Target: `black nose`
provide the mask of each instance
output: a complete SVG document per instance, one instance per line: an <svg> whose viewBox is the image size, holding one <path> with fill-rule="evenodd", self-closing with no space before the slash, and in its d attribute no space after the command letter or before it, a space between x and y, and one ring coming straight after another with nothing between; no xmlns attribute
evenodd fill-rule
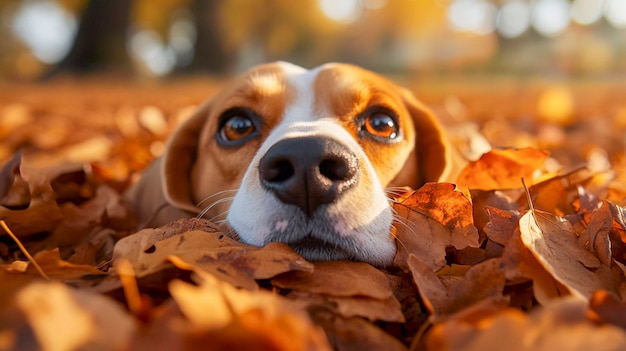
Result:
<svg viewBox="0 0 626 351"><path fill-rule="evenodd" d="M337 198L354 184L358 175L358 162L356 156L345 146L339 142L331 139L315 137L301 137L282 140L271 147L260 161L259 172L261 184L267 189L275 194L282 202L295 205L302 209L307 216L311 216L319 206L333 202Z"/></svg>

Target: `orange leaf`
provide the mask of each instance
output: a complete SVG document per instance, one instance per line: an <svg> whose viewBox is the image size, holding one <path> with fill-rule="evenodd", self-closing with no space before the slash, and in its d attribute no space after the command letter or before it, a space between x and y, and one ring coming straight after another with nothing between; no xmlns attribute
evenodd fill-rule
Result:
<svg viewBox="0 0 626 351"><path fill-rule="evenodd" d="M460 192L455 190L455 185L448 183L427 183L421 188L415 191L400 202L393 203L393 207L396 212L396 224L398 244L398 250L394 263L398 266L406 269L408 256L412 253L434 270L441 268L445 265L446 248L452 246L460 250L469 247L478 247L478 230L473 226L472 207L470 201Z"/></svg>
<svg viewBox="0 0 626 351"><path fill-rule="evenodd" d="M459 186L466 187L470 189L491 190L514 189L522 187L520 179L532 180L535 172L543 165L549 154L545 151L532 148L514 149L494 149L487 153L483 154L479 160L473 161L462 171L457 180Z"/></svg>
<svg viewBox="0 0 626 351"><path fill-rule="evenodd" d="M199 286L192 285L178 280L171 281L169 287L174 300L190 323L189 331L217 332L210 339L210 345L229 345L229 347L216 347L216 349L240 349L244 346L251 347L250 339L258 339L255 349L276 350L302 350L311 349L328 350L329 348L324 335L319 328L313 325L306 314L294 308L278 295L265 291L252 292L239 289L218 279L210 274L197 270Z"/></svg>

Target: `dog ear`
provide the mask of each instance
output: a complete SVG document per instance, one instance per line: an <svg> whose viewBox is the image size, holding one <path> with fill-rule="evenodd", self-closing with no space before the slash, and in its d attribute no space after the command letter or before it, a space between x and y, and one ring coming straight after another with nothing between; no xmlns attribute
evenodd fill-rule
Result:
<svg viewBox="0 0 626 351"><path fill-rule="evenodd" d="M452 152L451 147L439 122L431 110L415 98L412 93L405 89L401 89L401 93L404 103L412 118L415 132L415 145L414 149L407 160L402 170L389 185L394 186L410 186L416 189L427 182L446 181L450 181L452 165Z"/></svg>
<svg viewBox="0 0 626 351"><path fill-rule="evenodd" d="M190 184L191 170L197 156L197 149L202 131L211 110L211 101L208 101L199 107L193 115L179 126L170 137L166 147L160 172L162 179L164 197L169 204L175 207L188 211L198 213L198 207L192 202Z"/></svg>
<svg viewBox="0 0 626 351"><path fill-rule="evenodd" d="M160 226L176 219L197 214L200 210L192 203L189 186L189 179L193 163L195 159L197 143L204 123L210 110L208 102L197 110L189 119L179 126L169 139L165 152L162 157L154 161L143 173L139 181L132 185L124 194L124 198L128 205L134 211L139 228Z"/></svg>

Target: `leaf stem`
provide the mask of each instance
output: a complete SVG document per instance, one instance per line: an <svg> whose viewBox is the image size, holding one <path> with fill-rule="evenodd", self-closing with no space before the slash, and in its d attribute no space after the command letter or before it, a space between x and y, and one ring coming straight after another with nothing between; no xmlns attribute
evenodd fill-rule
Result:
<svg viewBox="0 0 626 351"><path fill-rule="evenodd" d="M521 179L522 184L527 196L527 199L530 211L534 213L535 210L532 202L532 198L529 190L525 183L523 176Z"/></svg>
<svg viewBox="0 0 626 351"><path fill-rule="evenodd" d="M15 242L18 246L22 252L33 265L40 275L45 279L50 280L49 276L45 273L39 265L30 254L17 237L11 230L8 226L5 221L0 219L0 225Z"/></svg>

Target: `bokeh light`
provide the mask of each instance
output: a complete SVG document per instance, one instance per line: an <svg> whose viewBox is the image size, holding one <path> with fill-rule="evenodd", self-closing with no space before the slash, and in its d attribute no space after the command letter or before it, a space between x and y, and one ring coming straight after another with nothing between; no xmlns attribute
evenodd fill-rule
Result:
<svg viewBox="0 0 626 351"><path fill-rule="evenodd" d="M456 0L450 4L448 11L448 19L453 29L460 31L464 31L473 32L477 34L488 34L493 32L495 28L497 9L493 3L485 0Z"/></svg>
<svg viewBox="0 0 626 351"><path fill-rule="evenodd" d="M604 0L574 0L571 7L571 16L574 21L580 24L585 25L590 25L598 21L602 16L603 12Z"/></svg>
<svg viewBox="0 0 626 351"><path fill-rule="evenodd" d="M39 60L45 63L52 64L61 60L70 49L77 30L77 23L76 19L65 11L55 1L39 1L37 2L24 2L18 9L12 21L12 29L15 35L25 43Z"/></svg>
<svg viewBox="0 0 626 351"><path fill-rule="evenodd" d="M626 28L626 0L607 0L605 8L605 17L614 27L619 28Z"/></svg>
<svg viewBox="0 0 626 351"><path fill-rule="evenodd" d="M563 32L568 27L570 20L570 3L566 0L537 0L534 4L532 16L532 25L539 33L545 36L555 36Z"/></svg>
<svg viewBox="0 0 626 351"><path fill-rule="evenodd" d="M361 1L357 0L343 0L339 1L335 0L319 0L320 7L323 13L329 18L339 22L351 22L357 19L362 9L362 5ZM371 3L375 5L377 3Z"/></svg>
<svg viewBox="0 0 626 351"><path fill-rule="evenodd" d="M505 3L500 9L497 19L497 26L499 34L506 38L514 38L523 34L530 26L530 6L526 1L520 0L512 0Z"/></svg>

